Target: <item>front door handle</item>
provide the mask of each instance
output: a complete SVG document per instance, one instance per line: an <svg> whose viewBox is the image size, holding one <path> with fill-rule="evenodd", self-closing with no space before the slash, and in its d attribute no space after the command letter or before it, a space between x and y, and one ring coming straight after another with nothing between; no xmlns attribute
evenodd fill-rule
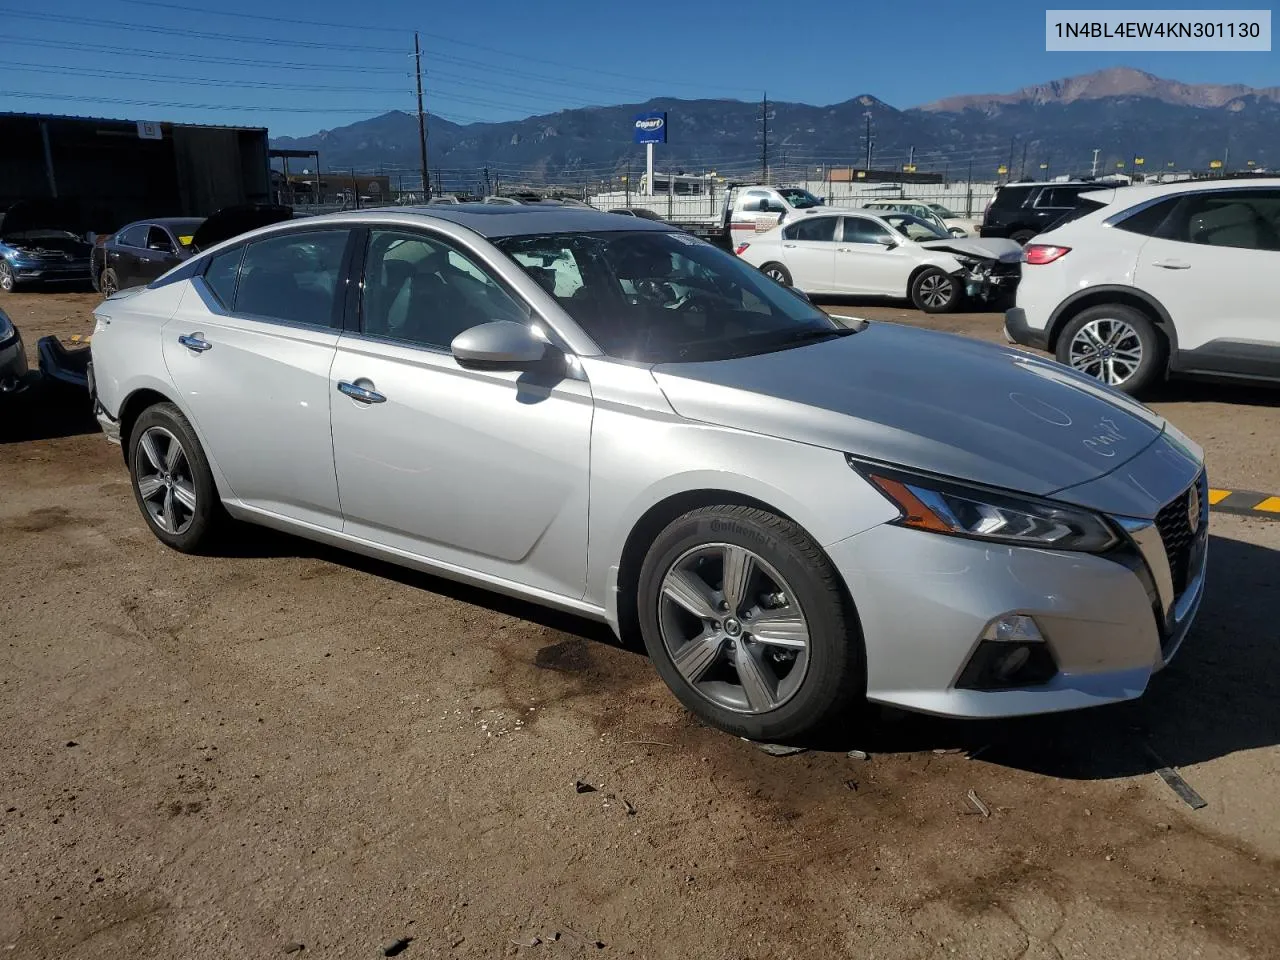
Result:
<svg viewBox="0 0 1280 960"><path fill-rule="evenodd" d="M795 248L797 244L791 243L785 243L783 244L784 248Z"/></svg>
<svg viewBox="0 0 1280 960"><path fill-rule="evenodd" d="M338 382L337 389L345 395L361 403L370 404L386 402L385 396L371 389L372 384L365 379L364 383L370 383L369 387L362 386L357 383L342 381Z"/></svg>
<svg viewBox="0 0 1280 960"><path fill-rule="evenodd" d="M1161 268L1175 270L1183 270L1191 268L1191 264L1180 260L1162 260L1154 261L1152 265Z"/></svg>
<svg viewBox="0 0 1280 960"><path fill-rule="evenodd" d="M178 342L185 347L196 352L203 352L211 349L212 344L204 340L200 334L193 334L189 335L179 335Z"/></svg>

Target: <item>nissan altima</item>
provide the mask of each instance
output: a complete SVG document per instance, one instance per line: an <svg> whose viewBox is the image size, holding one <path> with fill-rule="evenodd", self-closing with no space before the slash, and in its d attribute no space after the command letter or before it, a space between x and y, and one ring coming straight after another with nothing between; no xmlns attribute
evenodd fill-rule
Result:
<svg viewBox="0 0 1280 960"><path fill-rule="evenodd" d="M957 717L1009 716L1071 709L1137 697L1182 643L1202 598L1209 510L1201 449L1144 406L1069 368L1008 348L896 325L833 319L736 257L664 224L568 207L461 205L340 213L265 227L210 248L148 285L108 297L97 310L89 382L106 436L121 443L141 516L160 540L179 551L202 551L246 520L608 622L619 637L641 637L657 671L682 703L715 726L752 739L794 739L863 699Z"/></svg>

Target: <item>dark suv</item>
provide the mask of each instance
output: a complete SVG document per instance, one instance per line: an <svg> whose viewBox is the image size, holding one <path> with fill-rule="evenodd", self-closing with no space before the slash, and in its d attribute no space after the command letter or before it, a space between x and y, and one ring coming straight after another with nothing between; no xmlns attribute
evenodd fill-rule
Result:
<svg viewBox="0 0 1280 960"><path fill-rule="evenodd" d="M992 201L987 208L978 232L981 237L1010 238L1022 245L1075 208L1080 193L1103 188L1097 182L1045 182L1011 183L998 188Z"/></svg>

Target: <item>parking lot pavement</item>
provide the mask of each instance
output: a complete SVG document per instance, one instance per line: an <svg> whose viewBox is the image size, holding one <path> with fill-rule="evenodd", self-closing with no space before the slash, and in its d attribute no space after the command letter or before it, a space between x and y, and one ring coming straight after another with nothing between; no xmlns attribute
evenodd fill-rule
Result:
<svg viewBox="0 0 1280 960"><path fill-rule="evenodd" d="M798 756L777 757L696 723L665 690L642 655L615 645L604 627L285 537L248 531L219 557L186 557L161 547L136 512L118 450L58 406L38 436L0 444L0 660L0 950L16 958L272 957L303 944L306 956L373 956L396 939L411 938L403 957L581 956L775 958L805 953L883 958L1269 958L1280 935L1280 827L1273 810L1280 773L1280 646L1273 606L1280 569L1280 522L1213 514L1209 591L1195 630L1141 702L1089 713L1004 723L965 724L870 711ZM20 294L5 301L29 341L53 328L63 303ZM1193 811L1154 773L1161 764L1176 767L1208 805ZM1222 451L1244 441L1222 424Z"/></svg>

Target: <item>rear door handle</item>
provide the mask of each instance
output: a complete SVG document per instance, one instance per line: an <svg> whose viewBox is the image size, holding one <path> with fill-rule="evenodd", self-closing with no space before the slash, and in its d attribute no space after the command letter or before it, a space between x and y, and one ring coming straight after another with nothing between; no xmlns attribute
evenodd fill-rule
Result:
<svg viewBox="0 0 1280 960"><path fill-rule="evenodd" d="M199 333L190 335L179 335L178 342L189 349L198 352L203 352L211 349L212 344L204 340Z"/></svg>
<svg viewBox="0 0 1280 960"><path fill-rule="evenodd" d="M1152 265L1161 268L1175 270L1182 270L1189 269L1192 265L1184 261L1176 260L1161 260L1157 261L1153 261Z"/></svg>
<svg viewBox="0 0 1280 960"><path fill-rule="evenodd" d="M386 397L370 388L358 384L353 382L341 381L337 383L337 389L344 394L359 402L370 404L385 402ZM365 383L370 383L366 379Z"/></svg>

